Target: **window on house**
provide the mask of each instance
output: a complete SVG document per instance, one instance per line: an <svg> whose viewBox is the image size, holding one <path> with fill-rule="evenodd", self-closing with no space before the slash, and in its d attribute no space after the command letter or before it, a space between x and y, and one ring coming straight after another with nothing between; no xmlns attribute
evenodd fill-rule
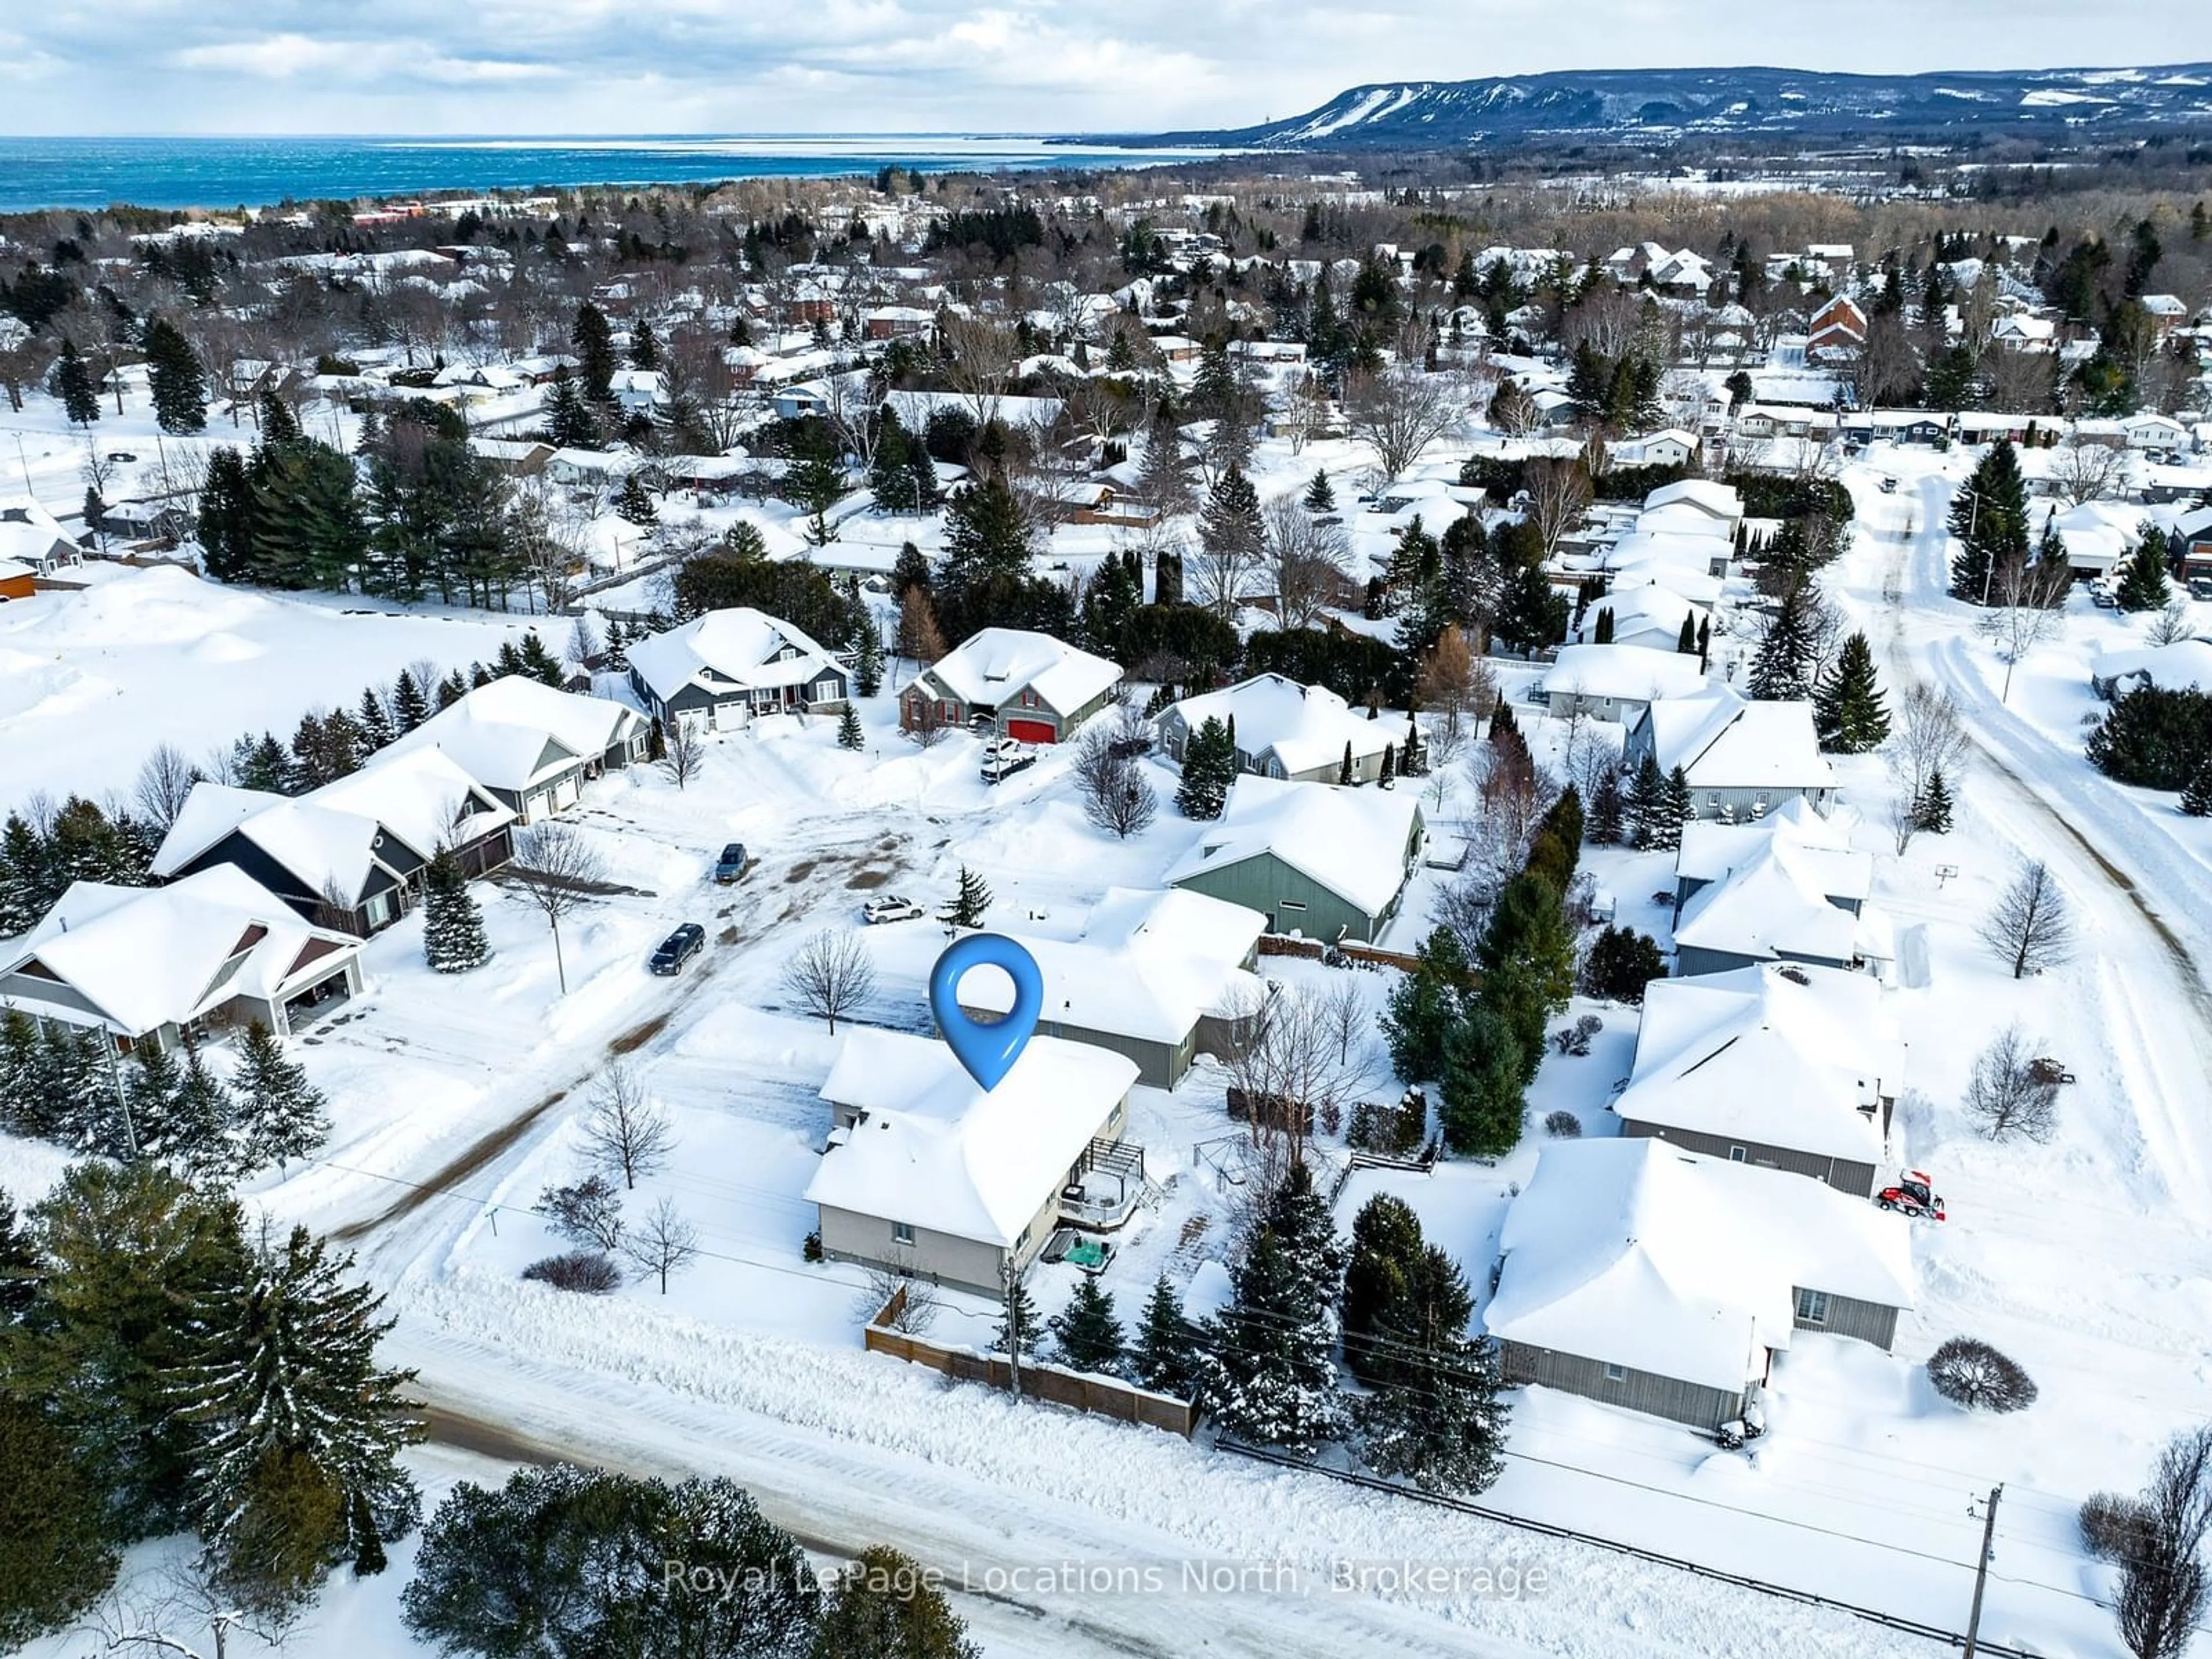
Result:
<svg viewBox="0 0 2212 1659"><path fill-rule="evenodd" d="M1747 1149L1741 1146L1730 1146L1728 1155L1729 1161L1741 1164L1747 1161Z"/></svg>
<svg viewBox="0 0 2212 1659"><path fill-rule="evenodd" d="M896 1244L910 1246L915 1243L915 1233L912 1224L894 1221L890 1225L891 1241Z"/></svg>
<svg viewBox="0 0 2212 1659"><path fill-rule="evenodd" d="M1799 1288L1796 1296L1796 1316L1808 1324L1826 1324L1829 1310L1829 1295L1826 1292L1809 1289Z"/></svg>
<svg viewBox="0 0 2212 1659"><path fill-rule="evenodd" d="M1279 908L1285 911L1304 912L1308 907L1305 902L1284 899L1279 902Z"/></svg>
<svg viewBox="0 0 2212 1659"><path fill-rule="evenodd" d="M1607 1363L1603 1365L1603 1378L1609 1382L1620 1382L1625 1381L1626 1369L1618 1364Z"/></svg>

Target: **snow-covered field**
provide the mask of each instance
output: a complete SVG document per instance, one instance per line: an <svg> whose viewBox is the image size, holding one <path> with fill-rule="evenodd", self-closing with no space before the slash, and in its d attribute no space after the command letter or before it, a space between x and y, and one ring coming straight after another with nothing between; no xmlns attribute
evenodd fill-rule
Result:
<svg viewBox="0 0 2212 1659"><path fill-rule="evenodd" d="M888 696L865 706L866 750L839 750L831 720L781 718L713 739L704 773L682 789L647 768L598 781L573 816L623 888L564 925L565 996L542 917L517 896L482 888L495 959L458 981L422 967L419 915L369 944L367 993L296 1047L335 1104L337 1133L323 1156L250 1195L275 1214L345 1234L401 1321L390 1346L451 1430L643 1469L729 1472L809 1544L831 1553L883 1540L971 1577L958 1601L992 1654L1886 1655L1933 1650L1870 1623L1589 1547L964 1388L860 1351L866 1275L800 1259L835 1037L790 1005L780 978L796 943L887 891L941 904L964 862L992 884L994 922L1070 930L1109 886L1154 886L1197 833L1168 805L1151 830L1120 843L1084 822L1061 756L990 789L963 735L923 752L899 740ZM1496 1510L1953 1630L1962 1628L1981 1524L1968 1503L2004 1483L1984 1638L2039 1653L2115 1656L2107 1573L2082 1555L2072 1515L2089 1490L2135 1485L2159 1443L2212 1402L2212 1127L2205 1122L2212 826L2096 777L2079 754L2089 654L2140 626L2076 604L2064 636L2022 663L2002 703L2003 669L1942 592L1942 507L1961 461L1884 450L1851 473L1861 521L1831 585L1869 633L1893 692L1911 674L1946 684L1966 708L1978 748L1953 832L1893 854L1880 825L1887 781L1875 759L1843 762L1884 905L1909 938L1892 1002L1911 1048L1899 1128L1908 1161L1936 1172L1952 1218L1913 1235L1922 1293L1893 1354L1808 1335L1780 1362L1756 1455L1722 1452L1687 1430L1539 1390L1519 1398ZM377 609L210 586L181 571L93 569L88 586L0 608L0 806L29 793L121 790L157 741L199 755L429 659L441 669L492 653L529 618ZM558 1247L531 1206L579 1169L578 1118L618 1057L672 1116L678 1153L630 1201L672 1198L699 1230L702 1256L661 1295L647 1282L590 1301L519 1282L520 1268ZM1237 1199L1205 1146L1228 1135L1219 1069L1203 1063L1176 1092L1138 1090L1130 1131L1167 1196L1133 1223L1105 1280L1127 1315L1160 1271L1187 1285L1225 1253ZM1344 1221L1376 1189L1398 1191L1484 1285L1507 1204L1542 1146L1539 1129L1506 1161L1355 1176L1338 1200ZM2075 1072L2053 1142L1995 1146L1973 1133L1955 1104L1974 1053L2015 1019ZM2081 916L2081 947L2062 968L2014 983L1978 939L1978 925L2021 856L2048 860ZM2042 1398L2015 1418L1971 1418L1935 1397L1917 1362L1961 1332L1995 1340L2036 1376ZM1037 1583L1042 1568L1290 1562L1304 1586L1146 1596ZM1606 1006L1592 1054L1547 1059L1531 1111L1571 1110L1596 1135L1633 1049L1634 1011ZM941 934L927 921L864 933L878 977L866 1022L926 1030L922 982ZM333 1589L301 1643L374 1656L407 1650L394 1611L408 1554L380 1582ZM1328 1589L1332 1564L1396 1559L1511 1567L1517 1593L1435 1596ZM1586 858L1629 923L1665 937L1672 857L1591 849ZM1348 499L1358 462L1349 446L1267 444L1258 469L1264 495L1328 468ZM644 972L652 944L684 920L707 927L707 951L672 981ZM60 1166L48 1149L0 1142L0 1185L34 1194ZM449 1443L417 1455L428 1491L493 1467ZM994 1310L951 1296L935 1336L984 1340ZM1425 870L1387 943L1416 944L1441 878ZM717 848L738 838L760 861L733 889L705 879ZM1108 544L1097 530L1070 532L1054 554L1080 564ZM1448 828L1468 793L1451 780L1423 806ZM1035 1275L1042 1312L1068 1294L1072 1268ZM70 441L54 434L33 464L59 477ZM1896 497L1857 487L1886 471L1907 480ZM1523 712L1533 742L1557 746L1553 723ZM1269 963L1271 974L1332 977L1316 964ZM1389 976L1355 975L1378 1007Z"/></svg>

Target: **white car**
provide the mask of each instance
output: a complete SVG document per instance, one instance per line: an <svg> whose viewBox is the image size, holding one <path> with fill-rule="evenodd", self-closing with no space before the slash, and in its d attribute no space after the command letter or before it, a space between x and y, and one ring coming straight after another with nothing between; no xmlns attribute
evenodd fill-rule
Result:
<svg viewBox="0 0 2212 1659"><path fill-rule="evenodd" d="M921 919L924 914L922 907L896 896L881 896L866 902L863 911L865 921L870 925Z"/></svg>

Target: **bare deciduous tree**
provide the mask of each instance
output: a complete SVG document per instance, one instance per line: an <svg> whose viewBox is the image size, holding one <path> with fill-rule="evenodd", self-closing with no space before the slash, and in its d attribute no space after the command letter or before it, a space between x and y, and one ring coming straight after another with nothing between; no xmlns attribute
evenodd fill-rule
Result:
<svg viewBox="0 0 2212 1659"><path fill-rule="evenodd" d="M2056 1129L2058 1082L2037 1063L2034 1050L2039 1045L2027 1039L2017 1024L2008 1026L1976 1058L1961 1104L1990 1140L2002 1140L2018 1135L2040 1142L2048 1139Z"/></svg>
<svg viewBox="0 0 2212 1659"><path fill-rule="evenodd" d="M2212 1531L2212 1426L2202 1426L2178 1433L2163 1449L2142 1500L2144 1520L2141 1547L2124 1559L2117 1611L2122 1638L2136 1659L2180 1659L2212 1608L2212 1582L2202 1554Z"/></svg>
<svg viewBox="0 0 2212 1659"><path fill-rule="evenodd" d="M520 890L547 917L556 951L557 976L562 995L566 994L565 963L560 933L561 920L582 908L605 878L606 865L598 850L573 826L555 823L526 828L516 837L515 857L504 873L506 881Z"/></svg>
<svg viewBox="0 0 2212 1659"><path fill-rule="evenodd" d="M934 1285L915 1276L911 1266L900 1253L894 1255L892 1265L871 1268L867 1273L859 1311L863 1321L874 1321L887 1315L885 1328L909 1335L922 1335L934 1322L945 1306ZM897 1295L902 1287L905 1293L902 1298Z"/></svg>
<svg viewBox="0 0 2212 1659"><path fill-rule="evenodd" d="M156 835L165 836L175 821L193 787L206 775L174 744L164 743L157 745L143 763L133 787L132 802L138 815Z"/></svg>
<svg viewBox="0 0 2212 1659"><path fill-rule="evenodd" d="M668 1277L689 1265L699 1254L697 1230L678 1212L672 1199L664 1196L623 1241L623 1254L641 1273L656 1277L661 1294L666 1294Z"/></svg>
<svg viewBox="0 0 2212 1659"><path fill-rule="evenodd" d="M1138 759L1128 753L1103 721L1086 726L1078 744L1073 771L1087 819L1097 827L1109 830L1123 840L1151 825L1157 815L1158 796Z"/></svg>
<svg viewBox="0 0 2212 1659"><path fill-rule="evenodd" d="M1274 588L1279 626L1288 631L1310 627L1328 608L1343 604L1349 597L1343 561L1349 544L1340 525L1322 522L1293 494L1269 500L1263 509L1266 559Z"/></svg>
<svg viewBox="0 0 2212 1659"><path fill-rule="evenodd" d="M2051 456L2049 475L2062 497L2071 506L2119 497L2124 491L2128 471L2128 452L2122 447L2083 440L2078 431L2070 434Z"/></svg>
<svg viewBox="0 0 2212 1659"><path fill-rule="evenodd" d="M663 757L659 764L663 773L682 790L703 770L707 750L700 722L679 712L673 714L663 729Z"/></svg>
<svg viewBox="0 0 2212 1659"><path fill-rule="evenodd" d="M834 1035L839 1018L847 1017L874 991L874 970L872 958L862 939L850 931L830 929L816 932L802 943L783 971L783 988L811 1014L823 1018Z"/></svg>
<svg viewBox="0 0 2212 1659"><path fill-rule="evenodd" d="M1884 751L1893 790L1891 820L1897 853L1903 854L1917 826L1917 810L1933 778L1940 773L1948 785L1956 786L1970 742L1955 703L1947 691L1927 683L1916 681L1906 687L1899 698L1891 738Z"/></svg>
<svg viewBox="0 0 2212 1659"><path fill-rule="evenodd" d="M2063 893L2048 867L2039 860L2025 866L2004 893L1982 930L1984 939L2008 964L2015 980L2064 961L2074 938L2073 923Z"/></svg>
<svg viewBox="0 0 2212 1659"><path fill-rule="evenodd" d="M1249 1130L1266 1169L1277 1171L1299 1153L1316 1123L1324 1132L1334 1133L1346 1111L1375 1078L1373 1049L1353 1040L1364 1024L1332 1002L1334 994L1299 984L1269 994L1254 994L1232 1011L1233 1047L1225 1062L1231 1084L1244 1101Z"/></svg>
<svg viewBox="0 0 2212 1659"><path fill-rule="evenodd" d="M947 310L939 316L938 332L945 359L942 373L946 384L963 398L980 428L998 415L1000 400L1018 361L1018 347L1012 330L991 319Z"/></svg>
<svg viewBox="0 0 2212 1659"><path fill-rule="evenodd" d="M1465 391L1454 375L1428 374L1402 365L1348 376L1345 402L1348 433L1373 453L1379 471L1391 479L1400 476L1431 444L1453 430L1466 411Z"/></svg>
<svg viewBox="0 0 2212 1659"><path fill-rule="evenodd" d="M2191 604L2185 598L2178 598L2152 617L2145 634L2147 642L2155 647L2184 642L2195 638L2196 635L2191 618Z"/></svg>
<svg viewBox="0 0 2212 1659"><path fill-rule="evenodd" d="M622 1174L627 1189L635 1189L639 1176L648 1176L664 1166L673 1148L674 1135L667 1116L647 1096L633 1067L619 1060L610 1065L592 1088L589 1112L580 1127L586 1156L606 1169Z"/></svg>
<svg viewBox="0 0 2212 1659"><path fill-rule="evenodd" d="M2001 692L2001 702L2008 701L2014 669L2034 647L2062 631L2063 611L2048 603L2044 580L2028 560L2009 558L1993 571L1988 602L1976 619L1976 629L1990 643L2007 668Z"/></svg>
<svg viewBox="0 0 2212 1659"><path fill-rule="evenodd" d="M1525 475L1528 522L1537 530L1547 558L1555 554L1565 535L1579 522L1593 500L1589 474L1579 460L1541 458L1529 462Z"/></svg>

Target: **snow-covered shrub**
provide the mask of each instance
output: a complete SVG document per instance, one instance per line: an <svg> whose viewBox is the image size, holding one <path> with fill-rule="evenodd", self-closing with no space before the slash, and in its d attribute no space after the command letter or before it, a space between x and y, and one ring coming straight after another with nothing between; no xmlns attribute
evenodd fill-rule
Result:
<svg viewBox="0 0 2212 1659"><path fill-rule="evenodd" d="M2007 1413L2024 1408L2034 1402L2039 1390L2022 1367L1990 1345L1977 1339L1960 1336L1946 1340L1926 1362L1930 1382L1941 1396L1969 1409Z"/></svg>
<svg viewBox="0 0 2212 1659"><path fill-rule="evenodd" d="M2140 1554L2154 1523L2150 1511L2140 1497L2101 1492L2093 1493L2080 1507L2078 1521L2085 1547L2094 1558L2114 1564L2124 1563Z"/></svg>
<svg viewBox="0 0 2212 1659"><path fill-rule="evenodd" d="M587 1294L605 1294L619 1287L622 1281L621 1271L612 1259L600 1251L586 1249L573 1251L535 1261L524 1270L523 1279L546 1283L556 1289Z"/></svg>
<svg viewBox="0 0 2212 1659"><path fill-rule="evenodd" d="M1580 1120L1573 1114L1561 1109L1548 1113L1544 1121L1544 1127L1547 1134L1553 1138L1561 1139L1579 1138L1581 1132Z"/></svg>

